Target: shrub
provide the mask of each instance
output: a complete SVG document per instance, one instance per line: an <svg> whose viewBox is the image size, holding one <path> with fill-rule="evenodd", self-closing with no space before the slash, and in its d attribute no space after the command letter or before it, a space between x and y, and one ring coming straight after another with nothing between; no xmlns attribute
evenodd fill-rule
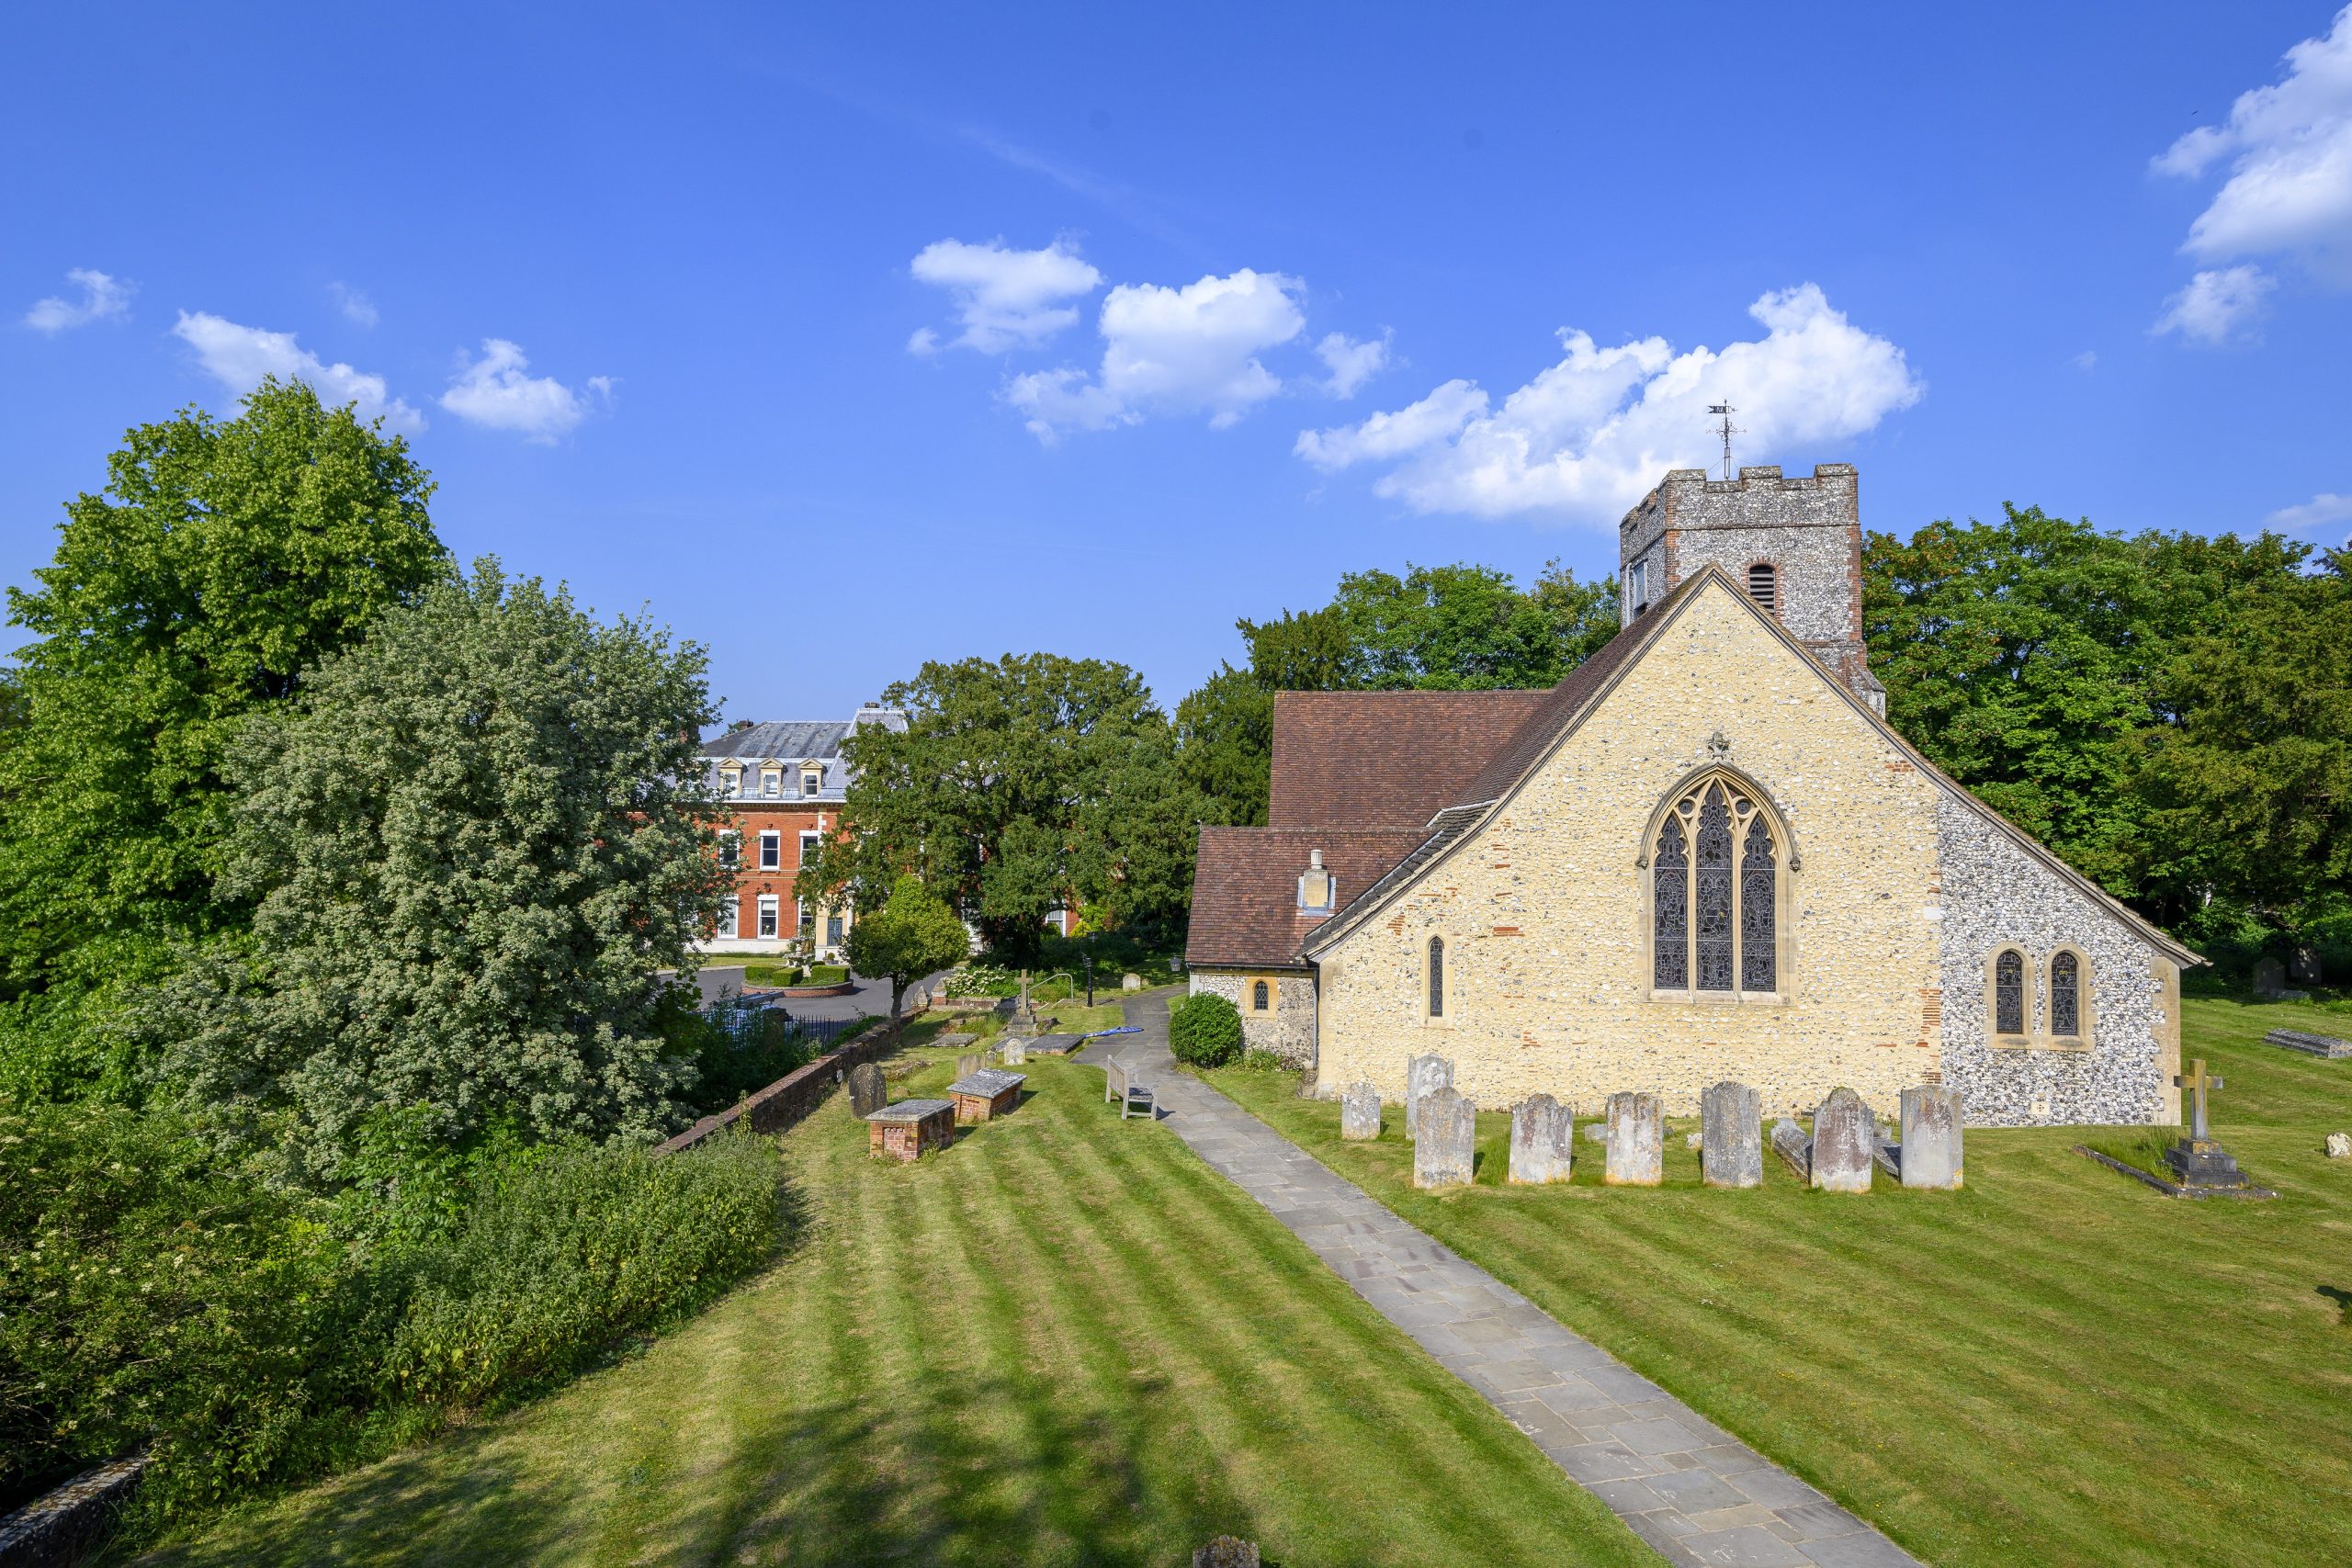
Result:
<svg viewBox="0 0 2352 1568"><path fill-rule="evenodd" d="M1170 1010L1170 1038L1171 1052L1179 1061L1196 1067L1209 1068L1227 1065L1240 1056L1242 1043L1241 1022L1238 1010L1229 999L1211 993L1198 993L1178 999Z"/></svg>
<svg viewBox="0 0 2352 1568"><path fill-rule="evenodd" d="M822 964L812 964L808 968L806 983L812 986L838 985L849 981L851 971L847 965Z"/></svg>
<svg viewBox="0 0 2352 1568"><path fill-rule="evenodd" d="M958 964L950 970L944 983L944 994L950 998L997 998L1016 996L1020 988L1020 975L1005 966L975 961Z"/></svg>
<svg viewBox="0 0 2352 1568"><path fill-rule="evenodd" d="M739 1133L655 1161L642 1150L580 1148L510 1159L481 1186L457 1233L412 1259L412 1292L383 1365L388 1392L435 1405L469 1405L577 1371L622 1333L649 1327L699 1305L771 1258L780 1240L777 1159L766 1140Z"/></svg>
<svg viewBox="0 0 2352 1568"><path fill-rule="evenodd" d="M1285 1064L1278 1055L1272 1051L1250 1047L1244 1051L1240 1065L1244 1070L1254 1072L1277 1072L1285 1070Z"/></svg>
<svg viewBox="0 0 2352 1568"><path fill-rule="evenodd" d="M791 1022L781 1010L740 1004L716 1009L707 1018L697 1021L696 1082L682 1098L692 1110L704 1115L718 1111L806 1065L820 1053L814 1041Z"/></svg>

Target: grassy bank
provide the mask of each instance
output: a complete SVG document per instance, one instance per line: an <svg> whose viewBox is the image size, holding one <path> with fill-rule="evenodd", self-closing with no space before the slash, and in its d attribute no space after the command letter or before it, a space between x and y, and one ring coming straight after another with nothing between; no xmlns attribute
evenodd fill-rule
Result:
<svg viewBox="0 0 2352 1568"><path fill-rule="evenodd" d="M1213 1173L1163 1127L1116 1120L1093 1067L1049 1059L1033 1064L1023 1108L911 1168L874 1164L840 1096L778 1142L814 1220L790 1260L640 1355L514 1415L232 1519L157 1560L187 1564L326 1562L1173 1564L1223 1529L1257 1539L1276 1563L1636 1563L1645 1549L1486 1404L1384 1322L1250 1199ZM936 1089L953 1070L933 1049L899 1093Z"/></svg>
<svg viewBox="0 0 2352 1568"><path fill-rule="evenodd" d="M1220 1071L1217 1084L1345 1177L1937 1563L2170 1563L2192 1557L2239 1563L2337 1562L2352 1551L2352 1164L2322 1157L2324 1134L2352 1126L2352 1062L2324 1062L2258 1043L2281 1010L2196 999L2187 1005L2186 1044L2229 1081L2213 1103L2217 1134L2277 1201L2171 1201L2070 1152L2084 1130L1969 1133L1966 1191L1843 1198L1809 1192L1769 1156L1766 1188L1745 1193L1700 1189L1696 1154L1669 1137L1664 1190L1611 1190L1599 1185L1599 1145L1577 1142L1578 1179L1565 1188L1506 1188L1508 1116L1481 1114L1478 1188L1440 1196L1412 1191L1399 1107L1377 1144L1340 1143L1336 1105L1295 1100L1289 1076Z"/></svg>

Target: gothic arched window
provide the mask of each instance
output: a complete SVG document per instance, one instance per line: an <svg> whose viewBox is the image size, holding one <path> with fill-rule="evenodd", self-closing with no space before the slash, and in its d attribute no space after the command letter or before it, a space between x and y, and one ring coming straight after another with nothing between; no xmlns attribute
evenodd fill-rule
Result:
<svg viewBox="0 0 2352 1568"><path fill-rule="evenodd" d="M1728 993L1775 993L1781 978L1778 886L1784 852L1777 829L1751 794L1736 777L1716 773L1684 790L1662 818L1651 848L1651 929L1654 990Z"/></svg>
<svg viewBox="0 0 2352 1568"><path fill-rule="evenodd" d="M2081 961L2074 952L2061 951L2052 956L2050 965L2050 1032L2054 1037L2075 1037L2081 1035Z"/></svg>
<svg viewBox="0 0 2352 1568"><path fill-rule="evenodd" d="M1252 1010L1261 1012L1268 1010L1270 1000L1270 986L1265 980L1255 981L1252 989Z"/></svg>
<svg viewBox="0 0 2352 1568"><path fill-rule="evenodd" d="M2016 949L2005 949L1996 957L1994 972L1994 1025L1996 1035L2023 1036L2026 1031L2025 961Z"/></svg>
<svg viewBox="0 0 2352 1568"><path fill-rule="evenodd" d="M1440 937L1431 936L1428 945L1428 1015L1431 1018L1442 1018L1444 1014L1443 942Z"/></svg>

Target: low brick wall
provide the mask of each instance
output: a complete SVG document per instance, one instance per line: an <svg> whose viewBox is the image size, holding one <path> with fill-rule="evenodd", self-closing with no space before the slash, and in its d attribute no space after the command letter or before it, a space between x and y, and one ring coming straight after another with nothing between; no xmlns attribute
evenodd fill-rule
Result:
<svg viewBox="0 0 2352 1568"><path fill-rule="evenodd" d="M132 1456L92 1469L47 1495L0 1520L0 1568L68 1568L98 1541L119 1507L139 1482L147 1463L145 1456Z"/></svg>
<svg viewBox="0 0 2352 1568"><path fill-rule="evenodd" d="M759 1134L775 1134L793 1125L816 1108L844 1077L851 1067L884 1056L898 1044L902 1028L878 1021L842 1045L749 1096L723 1112L702 1119L654 1149L656 1158L692 1146L741 1120Z"/></svg>

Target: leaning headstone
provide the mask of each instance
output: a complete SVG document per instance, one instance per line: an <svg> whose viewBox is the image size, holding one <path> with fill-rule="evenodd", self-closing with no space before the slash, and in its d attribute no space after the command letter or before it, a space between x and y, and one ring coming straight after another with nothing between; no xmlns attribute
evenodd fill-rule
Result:
<svg viewBox="0 0 2352 1568"><path fill-rule="evenodd" d="M2285 967L2276 956L2266 956L2256 963L2254 972L2254 993L2258 999L2280 1000L2285 992Z"/></svg>
<svg viewBox="0 0 2352 1568"><path fill-rule="evenodd" d="M1437 1089L1453 1087L1453 1066L1447 1059L1434 1055L1425 1055L1409 1058L1407 1077L1406 1113L1406 1130L1408 1137L1419 1137L1418 1105L1424 1097Z"/></svg>
<svg viewBox="0 0 2352 1568"><path fill-rule="evenodd" d="M1414 1141L1413 1178L1416 1188L1432 1188L1469 1183L1473 1178L1476 1134L1476 1103L1449 1087L1440 1087L1422 1098L1419 1103L1419 1131Z"/></svg>
<svg viewBox="0 0 2352 1568"><path fill-rule="evenodd" d="M1662 1180L1663 1110L1661 1098L1648 1093L1620 1092L1610 1097L1607 1107L1607 1136L1605 1145L1604 1183L1608 1185L1657 1186Z"/></svg>
<svg viewBox="0 0 2352 1568"><path fill-rule="evenodd" d="M2325 1143L2325 1156L2332 1159L2352 1159L2352 1134L2338 1132L2328 1134Z"/></svg>
<svg viewBox="0 0 2352 1568"><path fill-rule="evenodd" d="M1761 1186L1763 1143L1758 1090L1726 1079L1702 1091L1702 1179L1706 1186L1742 1189Z"/></svg>
<svg viewBox="0 0 2352 1568"><path fill-rule="evenodd" d="M957 1058L957 1077L964 1077L982 1069L987 1064L985 1052L962 1053Z"/></svg>
<svg viewBox="0 0 2352 1568"><path fill-rule="evenodd" d="M1369 1082L1359 1082L1343 1090L1340 1097L1342 1138L1352 1140L1377 1139L1381 1132L1381 1101L1377 1088Z"/></svg>
<svg viewBox="0 0 2352 1568"><path fill-rule="evenodd" d="M862 1118L881 1108L888 1100L888 1089L882 1068L876 1063L865 1063L852 1068L847 1077L847 1087L852 1114Z"/></svg>
<svg viewBox="0 0 2352 1568"><path fill-rule="evenodd" d="M1811 1184L1815 1189L1836 1192L1868 1192L1871 1189L1877 1138L1876 1122L1866 1103L1850 1088L1835 1089L1814 1114Z"/></svg>
<svg viewBox="0 0 2352 1568"><path fill-rule="evenodd" d="M1542 1184L1569 1180L1573 1166L1572 1112L1548 1095L1539 1093L1513 1109L1510 1149L1509 1181L1517 1184Z"/></svg>
<svg viewBox="0 0 2352 1568"><path fill-rule="evenodd" d="M1959 1089L1934 1086L1920 1086L1905 1089L1901 1098L1901 1154L1899 1174L1905 1188L1959 1189L1963 1185L1962 1100Z"/></svg>
<svg viewBox="0 0 2352 1568"><path fill-rule="evenodd" d="M1256 1544L1226 1534L1214 1539L1193 1553L1193 1568L1261 1568L1261 1553Z"/></svg>
<svg viewBox="0 0 2352 1568"><path fill-rule="evenodd" d="M2324 976L2322 962L2317 948L2307 943L2297 945L2290 953L2287 965L2289 977L2301 985L2315 985L2322 983Z"/></svg>
<svg viewBox="0 0 2352 1568"><path fill-rule="evenodd" d="M1801 1178L1810 1181L1812 1171L1812 1156L1811 1139L1797 1122L1788 1118L1781 1118L1775 1123L1770 1137L1772 1149Z"/></svg>

